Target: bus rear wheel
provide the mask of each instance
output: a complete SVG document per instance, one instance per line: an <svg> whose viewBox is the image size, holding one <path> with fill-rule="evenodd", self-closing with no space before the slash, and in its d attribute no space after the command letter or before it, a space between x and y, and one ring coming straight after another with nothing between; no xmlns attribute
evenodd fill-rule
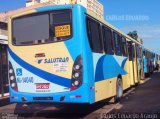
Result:
<svg viewBox="0 0 160 119"><path fill-rule="evenodd" d="M114 98L114 102L116 103L120 101L123 95L123 90L122 83L122 79L120 78L118 78L116 84L116 94Z"/></svg>

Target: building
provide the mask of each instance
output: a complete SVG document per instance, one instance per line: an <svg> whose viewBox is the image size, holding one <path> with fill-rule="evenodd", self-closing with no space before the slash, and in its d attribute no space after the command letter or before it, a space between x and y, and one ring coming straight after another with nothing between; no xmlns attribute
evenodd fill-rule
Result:
<svg viewBox="0 0 160 119"><path fill-rule="evenodd" d="M26 4L27 7L21 8L18 9L5 12L0 12L0 22L8 23L8 17L11 15L19 13L25 11L40 7L52 4L56 5L55 4L50 2L44 3L36 2L35 0L34 4L32 3L33 4L29 3L33 1L27 1Z"/></svg>
<svg viewBox="0 0 160 119"><path fill-rule="evenodd" d="M99 0L29 0L28 2L27 0L26 7L28 7L33 6L39 4L45 4L49 5L50 4L54 5L58 5L73 4L80 4L89 10L93 12L98 16L102 18L104 18L104 8L102 4L97 1Z"/></svg>
<svg viewBox="0 0 160 119"><path fill-rule="evenodd" d="M4 12L0 12L0 22L2 22L7 23L8 21L8 17L11 15L21 12L32 9L44 6L51 5L57 5L72 4L80 4L84 6L86 8L94 13L101 18L104 18L104 9L103 5L96 0L27 0L26 5L26 7L24 8L20 8L15 10Z"/></svg>
<svg viewBox="0 0 160 119"><path fill-rule="evenodd" d="M0 35L6 35L7 37L8 33L7 30L8 28L7 23L3 22L0 22Z"/></svg>

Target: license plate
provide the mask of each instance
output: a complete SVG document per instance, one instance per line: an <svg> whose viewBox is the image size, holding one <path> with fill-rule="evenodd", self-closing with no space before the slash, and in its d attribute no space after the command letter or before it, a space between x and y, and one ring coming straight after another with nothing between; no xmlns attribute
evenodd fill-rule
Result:
<svg viewBox="0 0 160 119"><path fill-rule="evenodd" d="M49 83L36 83L36 89L49 89L50 85Z"/></svg>

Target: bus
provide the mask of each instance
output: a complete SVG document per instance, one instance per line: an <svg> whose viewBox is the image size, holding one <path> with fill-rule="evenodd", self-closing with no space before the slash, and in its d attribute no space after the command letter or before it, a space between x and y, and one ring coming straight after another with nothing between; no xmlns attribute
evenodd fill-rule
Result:
<svg viewBox="0 0 160 119"><path fill-rule="evenodd" d="M23 12L9 17L9 45L8 50L9 64L9 68L10 100L12 102L20 102L27 103L42 102L77 103L87 103L91 104L114 96L115 101L119 101L123 95L123 91L139 83L143 68L142 44L133 39L93 13L82 6L77 4L74 5L47 6Z"/></svg>
<svg viewBox="0 0 160 119"><path fill-rule="evenodd" d="M8 75L8 60L7 55L8 57L7 52L8 40L8 36L2 35L0 35L0 99L5 99L3 98L9 97L9 90Z"/></svg>
<svg viewBox="0 0 160 119"><path fill-rule="evenodd" d="M144 64L143 62L144 66L144 72L146 76L149 76L149 74L152 74L154 70L154 59L155 61L154 57L154 53L148 49L144 48L143 51L143 60Z"/></svg>
<svg viewBox="0 0 160 119"><path fill-rule="evenodd" d="M157 69L158 59L158 54L154 53L154 70L159 70Z"/></svg>

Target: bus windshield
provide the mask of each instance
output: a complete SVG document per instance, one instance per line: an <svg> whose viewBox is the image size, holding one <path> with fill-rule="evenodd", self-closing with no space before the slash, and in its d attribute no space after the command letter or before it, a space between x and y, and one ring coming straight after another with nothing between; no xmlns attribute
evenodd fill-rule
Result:
<svg viewBox="0 0 160 119"><path fill-rule="evenodd" d="M40 13L36 13L28 15L23 16L13 19L12 26L13 26L12 29L12 44L15 45L32 45L37 44L50 43L63 41L68 39L71 38L72 34L72 17L71 10L69 9L65 10L57 10L49 12Z"/></svg>

